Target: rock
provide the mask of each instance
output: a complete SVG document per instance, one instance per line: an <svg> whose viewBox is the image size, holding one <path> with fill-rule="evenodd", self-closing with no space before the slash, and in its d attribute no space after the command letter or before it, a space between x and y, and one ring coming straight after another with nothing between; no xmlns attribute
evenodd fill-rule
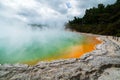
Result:
<svg viewBox="0 0 120 80"><path fill-rule="evenodd" d="M108 68L110 69L106 69L103 73L98 79L99 80L120 80L120 68Z"/></svg>
<svg viewBox="0 0 120 80"><path fill-rule="evenodd" d="M5 77L5 75L6 75L10 72L8 71L0 71L0 77Z"/></svg>
<svg viewBox="0 0 120 80"><path fill-rule="evenodd" d="M16 74L9 79L12 80L30 80L31 76L30 78L29 74L21 73L17 73L19 74Z"/></svg>

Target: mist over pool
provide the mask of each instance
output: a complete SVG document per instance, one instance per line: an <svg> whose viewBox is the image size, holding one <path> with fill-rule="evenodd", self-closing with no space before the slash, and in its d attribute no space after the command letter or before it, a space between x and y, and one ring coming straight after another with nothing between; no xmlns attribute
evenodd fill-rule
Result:
<svg viewBox="0 0 120 80"><path fill-rule="evenodd" d="M64 1L58 1L58 5L51 3L42 0L36 1L38 0L18 0L20 1L12 0L13 1L7 0L1 0L0 3L0 52L0 64L4 64L9 63L11 64L18 63L35 64L40 61L48 61L62 59L74 58L78 58L85 53L90 51L93 50L96 43L93 38L88 38L85 36L75 32L69 31L64 29L65 27L64 25L66 21L73 18L76 15L80 15L76 12L80 10L79 9L75 9L78 2L74 1L68 1L70 0ZM91 46L91 49L89 46L89 48L85 45ZM56 5L56 8L52 7ZM76 13L71 13L71 12L75 12ZM37 25L38 26L33 26L33 25Z"/></svg>
<svg viewBox="0 0 120 80"><path fill-rule="evenodd" d="M33 29L32 26L25 25L18 23L16 24L18 25L3 25L0 30L0 56L0 62L1 64L6 63L20 63L32 61L37 60L46 60L53 57L59 57L63 55L62 53L66 50L71 46L73 46L77 44L80 44L80 42L82 39L84 37L79 34L68 31L62 30L64 29L52 28L42 28L44 29L37 28ZM68 55L69 53L68 54L64 54L64 55Z"/></svg>

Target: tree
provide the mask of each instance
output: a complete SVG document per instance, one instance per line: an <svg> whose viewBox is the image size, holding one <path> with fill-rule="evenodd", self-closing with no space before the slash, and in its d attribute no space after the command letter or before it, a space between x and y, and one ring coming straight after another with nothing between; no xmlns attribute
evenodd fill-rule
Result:
<svg viewBox="0 0 120 80"><path fill-rule="evenodd" d="M70 28L70 29L82 32L95 33L99 34L112 35L120 36L120 25L119 27L120 23L120 0L117 0L115 4L108 5L105 7L106 6L102 4L98 4L98 7L96 8L94 7L86 10L85 15L82 17L84 18L74 17L74 19L68 22L69 26L68 28Z"/></svg>
<svg viewBox="0 0 120 80"><path fill-rule="evenodd" d="M98 4L98 12L100 13L104 11L105 7L103 4Z"/></svg>
<svg viewBox="0 0 120 80"><path fill-rule="evenodd" d="M102 4L98 4L98 9L104 9L106 7Z"/></svg>
<svg viewBox="0 0 120 80"><path fill-rule="evenodd" d="M116 0L118 1L115 3L120 3L120 0Z"/></svg>

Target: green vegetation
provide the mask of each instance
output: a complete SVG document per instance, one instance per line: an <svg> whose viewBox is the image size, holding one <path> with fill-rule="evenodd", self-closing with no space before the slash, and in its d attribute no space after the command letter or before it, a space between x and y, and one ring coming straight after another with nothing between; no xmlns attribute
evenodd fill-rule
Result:
<svg viewBox="0 0 120 80"><path fill-rule="evenodd" d="M49 25L41 24L27 24L29 25L34 29L38 28L42 29L48 26Z"/></svg>
<svg viewBox="0 0 120 80"><path fill-rule="evenodd" d="M98 34L107 35L120 36L120 0L117 0L114 4L105 6L106 5L100 4L99 3L97 8L94 7L86 10L85 15L82 17L84 18L74 17L74 19L70 21L66 24L66 28L69 29L81 32L84 32Z"/></svg>

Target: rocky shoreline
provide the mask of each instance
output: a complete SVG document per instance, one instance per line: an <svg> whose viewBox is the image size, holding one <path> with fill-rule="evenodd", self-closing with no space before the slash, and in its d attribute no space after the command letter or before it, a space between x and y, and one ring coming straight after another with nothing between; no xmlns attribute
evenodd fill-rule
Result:
<svg viewBox="0 0 120 80"><path fill-rule="evenodd" d="M103 41L103 43L101 44L96 46L96 50L93 51L82 56L81 58L75 59L59 60L51 62L41 62L36 65L32 66L25 65L21 64L17 64L13 65L8 64L0 65L0 80L120 80L120 75L119 77L120 71L120 45L119 45L110 39L109 39L104 36L99 36L99 39Z"/></svg>

